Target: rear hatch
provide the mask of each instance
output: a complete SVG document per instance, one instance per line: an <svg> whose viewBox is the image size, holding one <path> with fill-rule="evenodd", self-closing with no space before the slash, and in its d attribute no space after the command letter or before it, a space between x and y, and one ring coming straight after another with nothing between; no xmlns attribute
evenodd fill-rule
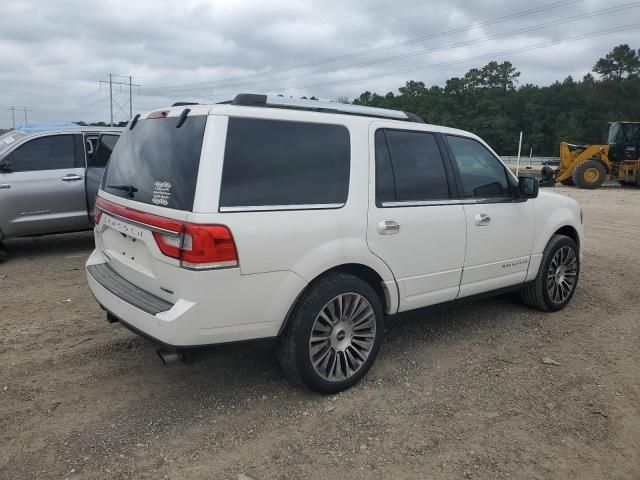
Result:
<svg viewBox="0 0 640 480"><path fill-rule="evenodd" d="M139 287L171 302L178 300L180 281L185 269L199 270L234 267L237 263L233 241L227 228L214 225L195 225L187 223L187 218L193 207L204 133L207 120L206 112L191 115L188 109L181 108L153 113L132 122L116 144L103 178L97 203L96 232L97 246L107 258L110 267L118 274Z"/></svg>

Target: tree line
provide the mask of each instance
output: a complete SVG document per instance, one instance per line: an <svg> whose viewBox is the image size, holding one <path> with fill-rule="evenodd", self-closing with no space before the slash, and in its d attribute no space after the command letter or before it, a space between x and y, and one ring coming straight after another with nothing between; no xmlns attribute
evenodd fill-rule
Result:
<svg viewBox="0 0 640 480"><path fill-rule="evenodd" d="M577 81L570 76L547 86L528 84L516 86L520 73L508 60L501 63L493 61L481 68L472 68L464 76L447 79L444 87L435 85L428 88L423 82L410 80L395 93L391 92L381 95L367 91L354 100L354 104L396 109L413 112L429 123L469 130L481 136L501 155L513 155L517 153L519 132L524 131L523 150L527 155L531 147L536 156L558 156L560 141L582 144L605 143L609 121L624 120L640 121L640 49L636 51L625 44L614 47L605 57L596 61L592 72Z"/></svg>

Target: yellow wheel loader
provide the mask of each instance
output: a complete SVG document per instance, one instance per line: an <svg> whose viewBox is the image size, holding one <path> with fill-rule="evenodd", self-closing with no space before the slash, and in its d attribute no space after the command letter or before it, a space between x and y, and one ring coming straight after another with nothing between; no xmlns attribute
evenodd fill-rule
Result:
<svg viewBox="0 0 640 480"><path fill-rule="evenodd" d="M555 181L567 185L574 185L586 189L594 189L600 187L607 177L611 180L617 180L621 185L630 186L640 186L640 122L610 122L608 141L606 145L575 145L564 142L560 143L560 164L555 174Z"/></svg>

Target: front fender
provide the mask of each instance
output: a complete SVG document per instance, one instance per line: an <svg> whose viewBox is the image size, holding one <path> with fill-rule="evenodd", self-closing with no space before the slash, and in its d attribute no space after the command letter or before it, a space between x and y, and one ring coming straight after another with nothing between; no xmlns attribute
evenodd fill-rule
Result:
<svg viewBox="0 0 640 480"><path fill-rule="evenodd" d="M577 232L580 257L581 259L583 255L584 243L584 231L580 216L580 206L575 200L560 194L548 192L542 192L536 200L534 204L536 226L529 271L527 276L527 280L531 280L536 277L544 249L553 235L559 230L565 227L571 227Z"/></svg>
<svg viewBox="0 0 640 480"><path fill-rule="evenodd" d="M536 230L537 234L534 243L532 251L533 254L542 254L545 247L555 232L564 227L569 226L575 229L578 233L580 249L582 250L582 227L578 221L576 224L573 212L567 208L564 208L553 211L544 221L543 220Z"/></svg>

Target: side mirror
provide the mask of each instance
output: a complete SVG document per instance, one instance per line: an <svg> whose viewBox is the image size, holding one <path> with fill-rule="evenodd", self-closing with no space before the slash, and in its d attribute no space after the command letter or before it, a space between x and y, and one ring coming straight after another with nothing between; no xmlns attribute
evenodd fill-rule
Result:
<svg viewBox="0 0 640 480"><path fill-rule="evenodd" d="M0 160L0 172L5 173L9 173L13 172L13 166L11 161L9 157L5 157L4 159Z"/></svg>
<svg viewBox="0 0 640 480"><path fill-rule="evenodd" d="M519 176L518 179L518 186L519 196L522 198L537 198L539 191L539 180L533 177L523 176Z"/></svg>

